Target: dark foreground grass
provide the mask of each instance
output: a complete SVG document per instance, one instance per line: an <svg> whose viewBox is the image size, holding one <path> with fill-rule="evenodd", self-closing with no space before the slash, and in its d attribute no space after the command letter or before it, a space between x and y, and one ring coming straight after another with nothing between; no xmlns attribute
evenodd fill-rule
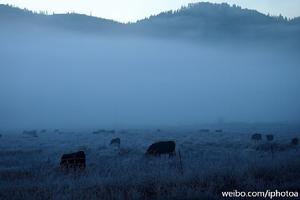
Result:
<svg viewBox="0 0 300 200"><path fill-rule="evenodd" d="M222 199L221 192L226 191L263 191L267 190L292 191L300 191L300 147L289 146L287 142L277 141L271 148L270 144L264 142L256 143L248 141L248 137L232 135L228 134L223 138L207 137L196 140L193 138L177 143L182 155L182 172L178 156L173 158L164 157L156 158L146 158L143 154L144 142L128 145L119 150L111 148L107 145L89 145L82 139L82 143L54 140L47 142L41 139L40 143L45 144L48 148L38 145L37 141L22 143L23 139L19 141L18 146L25 146L21 149L10 149L6 146L1 147L0 170L0 200L39 199L43 200L52 199L99 199L103 200L118 199L124 200L139 199ZM83 171L61 171L58 166L60 157L66 147L77 150L84 148L87 155L87 168ZM63 148L58 145L61 141ZM36 142L30 146L31 142Z"/></svg>

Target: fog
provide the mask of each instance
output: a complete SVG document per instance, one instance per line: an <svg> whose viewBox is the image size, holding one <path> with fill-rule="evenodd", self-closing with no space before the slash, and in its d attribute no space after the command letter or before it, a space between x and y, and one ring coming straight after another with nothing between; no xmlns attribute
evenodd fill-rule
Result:
<svg viewBox="0 0 300 200"><path fill-rule="evenodd" d="M163 40L123 37L99 37L81 34L74 35L67 34L31 35L23 35L7 37L2 35L0 43L0 128L54 128L119 127L147 125L161 126L166 125L180 125L215 122L221 119L227 122L266 122L299 121L300 117L300 75L299 60L293 50L283 49L254 45L243 46L225 42L220 45L214 44L185 42L176 40Z"/></svg>

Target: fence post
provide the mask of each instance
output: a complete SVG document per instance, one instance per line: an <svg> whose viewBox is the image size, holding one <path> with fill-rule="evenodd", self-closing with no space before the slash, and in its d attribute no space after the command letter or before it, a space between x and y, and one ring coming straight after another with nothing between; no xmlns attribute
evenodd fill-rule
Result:
<svg viewBox="0 0 300 200"><path fill-rule="evenodd" d="M181 174L183 174L183 167L182 162L180 149L178 152L179 155L180 167Z"/></svg>

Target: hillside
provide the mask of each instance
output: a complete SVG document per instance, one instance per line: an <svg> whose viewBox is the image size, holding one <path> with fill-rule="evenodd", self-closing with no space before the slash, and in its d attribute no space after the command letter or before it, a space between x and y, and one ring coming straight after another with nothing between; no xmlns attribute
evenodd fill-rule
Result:
<svg viewBox="0 0 300 200"><path fill-rule="evenodd" d="M102 33L102 34L107 31L111 32L122 26L120 23L110 20L89 16L81 14L72 13L64 14L57 14L47 15L44 13L38 13L5 5L0 5L0 26L10 29L21 29L25 31L29 29L36 28L40 30L46 29L49 30L60 30L76 32L93 33L97 34Z"/></svg>
<svg viewBox="0 0 300 200"><path fill-rule="evenodd" d="M20 29L23 31L32 30L32 27L39 30L44 29L66 30L75 33L89 33L97 35L116 35L121 36L128 35L153 37L194 39L211 39L215 40L232 39L278 40L290 40L299 42L300 28L299 18L289 20L281 16L277 17L262 14L254 10L243 9L237 6L232 6L225 4L198 3L196 4L191 4L176 11L163 12L158 15L147 18L134 23L122 24L115 21L75 13L46 15L42 13L36 13L5 5L0 5L0 26L7 31L16 29Z"/></svg>

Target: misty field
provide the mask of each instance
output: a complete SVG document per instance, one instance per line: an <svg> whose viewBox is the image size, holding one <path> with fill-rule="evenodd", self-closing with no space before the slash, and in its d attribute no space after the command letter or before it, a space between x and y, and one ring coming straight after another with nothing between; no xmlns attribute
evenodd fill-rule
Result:
<svg viewBox="0 0 300 200"><path fill-rule="evenodd" d="M203 3L191 4L178 10L162 12L131 23L122 23L98 17L75 13L59 14L39 13L0 3L0 200L64 199L87 200L194 199L222 199L222 191L299 191L300 187L300 89L300 18L289 19L283 16L274 16L235 5ZM176 156L146 156L145 152L152 143L162 141L173 147L176 141ZM61 170L60 163L68 165L70 160L66 154L81 155L80 159L71 162L87 167L83 170ZM110 145L112 139L116 141L119 145ZM140 3L136 8L141 9Z"/></svg>
<svg viewBox="0 0 300 200"><path fill-rule="evenodd" d="M224 127L222 132L216 132L217 127L203 127L210 128L210 132L200 131L201 128L190 128L186 127L158 129L127 129L101 133L90 130L38 130L36 136L22 133L22 130L10 131L2 131L0 139L0 199L193 199L221 199L221 192L234 190L247 191L281 190L300 191L300 150L299 145L291 145L291 139L299 136L299 126L278 125L260 127L253 125L246 127L238 127L233 128L228 125ZM61 171L59 164L62 154L72 152L82 150L86 152L87 166L84 171ZM163 156L159 157L147 157L143 155L151 143L162 140L176 140L176 157ZM119 136L121 140L120 149L109 144L111 139ZM251 135L256 132L262 133L262 141L251 141ZM271 132L274 136L274 141L267 141L265 136ZM182 159L182 169L179 160L178 151L180 151Z"/></svg>

